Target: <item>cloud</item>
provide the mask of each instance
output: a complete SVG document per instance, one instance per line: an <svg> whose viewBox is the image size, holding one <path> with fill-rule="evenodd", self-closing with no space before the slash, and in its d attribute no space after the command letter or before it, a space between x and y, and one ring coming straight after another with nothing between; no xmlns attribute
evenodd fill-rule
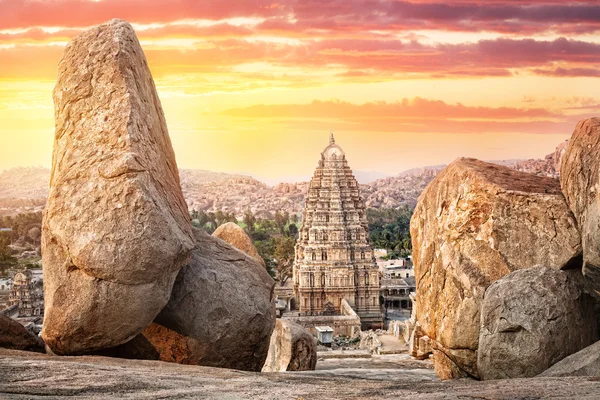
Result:
<svg viewBox="0 0 600 400"><path fill-rule="evenodd" d="M487 0L451 1L329 0L282 0L275 2L268 0L247 0L233 1L213 0L197 1L175 0L104 0L100 1L78 0L0 0L0 27L4 29L25 28L35 26L49 26L82 27L96 24L116 17L143 24L162 23L193 19L220 20L230 18L250 17L267 19L261 28L282 31L324 30L329 31L364 31L374 29L406 30L429 29L460 31L493 31L507 33L528 33L558 30L564 33L573 32L597 32L600 28L600 6L595 2L562 2L554 0L540 1L491 1Z"/></svg>
<svg viewBox="0 0 600 400"><path fill-rule="evenodd" d="M367 119L420 120L427 119L431 120L448 119L454 120L475 119L509 120L514 119L546 119L563 118L562 114L554 112L541 108L531 108L527 109L506 107L474 107L461 104L449 104L440 100L431 100L417 97L413 99L406 99L396 102L377 102L357 104L336 100L322 101L316 100L307 104L256 105L248 107L231 109L224 111L224 115L243 118L305 118L350 119L357 120L363 118Z"/></svg>

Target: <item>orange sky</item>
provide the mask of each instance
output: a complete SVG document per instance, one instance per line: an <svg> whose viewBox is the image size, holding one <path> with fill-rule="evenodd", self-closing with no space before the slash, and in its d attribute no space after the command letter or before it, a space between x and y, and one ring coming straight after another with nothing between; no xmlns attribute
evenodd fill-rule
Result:
<svg viewBox="0 0 600 400"><path fill-rule="evenodd" d="M125 0L0 0L0 170L19 165L50 165L53 134L53 108L51 95L58 61L67 41L87 27L118 16L132 23L146 52L166 115L179 166L251 174L271 183L309 178L332 129L345 150L352 169L392 175L411 167L447 163L459 156L499 159L542 157L570 135L578 119L599 114L600 97L600 2L489 0L450 1L338 0L241 1Z"/></svg>

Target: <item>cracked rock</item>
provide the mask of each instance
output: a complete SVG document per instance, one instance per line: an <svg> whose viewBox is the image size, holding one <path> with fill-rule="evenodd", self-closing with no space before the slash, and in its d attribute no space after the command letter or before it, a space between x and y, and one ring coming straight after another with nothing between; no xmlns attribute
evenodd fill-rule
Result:
<svg viewBox="0 0 600 400"><path fill-rule="evenodd" d="M194 228L196 243L190 263L183 268L177 277L169 303L156 319L155 324L167 329L152 326L143 333L159 352L162 360L167 361L260 372L267 356L271 334L275 325L274 281L258 261L218 238L209 235L203 231Z"/></svg>
<svg viewBox="0 0 600 400"><path fill-rule="evenodd" d="M56 126L49 197L44 215L42 244L44 275L45 315L42 337L53 352L61 355L87 353L120 345L138 335L166 305L178 270L187 262L194 243L188 211L180 188L178 171L165 120L146 59L132 27L124 21L112 20L86 31L69 42L59 64L54 96Z"/></svg>
<svg viewBox="0 0 600 400"><path fill-rule="evenodd" d="M596 323L594 315L594 299L583 288L580 270L562 271L541 266L530 269L515 271L495 282L485 292L481 310L481 325L478 354L478 370L482 379L526 378L538 375L557 362L597 341Z"/></svg>
<svg viewBox="0 0 600 400"><path fill-rule="evenodd" d="M583 258L583 274L599 295L600 293L600 228L600 199L599 195L600 187L600 118L590 118L579 122L575 129L562 160L560 181L566 200L577 219L582 238Z"/></svg>
<svg viewBox="0 0 600 400"><path fill-rule="evenodd" d="M580 239L575 220L564 199L557 180L533 175L473 159L460 158L444 169L430 184L421 195L411 221L411 231L418 298L416 313L419 324L439 354L433 358L438 374L446 378L468 375L478 378L477 357L481 300L486 288L495 281L513 271L530 268L540 264L556 269L579 265L581 250ZM449 360L455 364L452 368L447 368Z"/></svg>

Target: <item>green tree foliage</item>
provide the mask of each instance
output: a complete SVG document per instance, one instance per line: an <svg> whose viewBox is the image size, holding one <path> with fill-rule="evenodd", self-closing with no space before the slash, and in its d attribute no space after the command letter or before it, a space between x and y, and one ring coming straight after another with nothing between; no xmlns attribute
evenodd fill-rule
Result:
<svg viewBox="0 0 600 400"><path fill-rule="evenodd" d="M292 272L295 253L295 240L293 237L281 236L274 238L274 259L276 270L276 278L282 286L292 276Z"/></svg>
<svg viewBox="0 0 600 400"><path fill-rule="evenodd" d="M217 213L194 210L190 214L192 221L193 226L204 229L209 233L214 232L218 226L228 222L232 222L237 223L237 219L235 213L231 212L231 213L220 211L215 212Z"/></svg>
<svg viewBox="0 0 600 400"><path fill-rule="evenodd" d="M410 234L410 221L413 211L410 207L405 206L397 209L367 209L367 216L369 227L370 240L376 247L386 249L392 258L401 257L405 257L411 254L412 248Z"/></svg>
<svg viewBox="0 0 600 400"><path fill-rule="evenodd" d="M0 217L0 228L12 228L12 231L9 235L13 241L18 240L24 240L35 244L34 239L29 237L28 234L32 228L37 227L41 229L42 217L42 212L35 212L31 213L23 213L13 216Z"/></svg>
<svg viewBox="0 0 600 400"><path fill-rule="evenodd" d="M4 232L0 232L0 272L3 276L7 268L16 264L17 260L13 256L10 247L8 247L11 242L12 238L10 233Z"/></svg>
<svg viewBox="0 0 600 400"><path fill-rule="evenodd" d="M243 221L246 227L247 232L248 232L251 236L255 229L255 223L257 222L257 218L254 215L250 209L246 210L243 217Z"/></svg>

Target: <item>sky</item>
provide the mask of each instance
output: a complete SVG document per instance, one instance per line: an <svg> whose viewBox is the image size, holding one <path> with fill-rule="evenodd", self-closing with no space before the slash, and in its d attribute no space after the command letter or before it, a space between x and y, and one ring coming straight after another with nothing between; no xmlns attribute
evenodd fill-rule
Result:
<svg viewBox="0 0 600 400"><path fill-rule="evenodd" d="M332 130L354 170L393 175L409 168L447 163L463 155L487 160L541 158L570 136L578 120L600 114L600 1L440 0L407 1L393 0L200 0L0 0L0 169L33 165L50 166L54 130L52 93L58 63L66 43L85 29L116 17L131 22L146 54L163 106L179 167L250 174L270 183L310 178Z"/></svg>

